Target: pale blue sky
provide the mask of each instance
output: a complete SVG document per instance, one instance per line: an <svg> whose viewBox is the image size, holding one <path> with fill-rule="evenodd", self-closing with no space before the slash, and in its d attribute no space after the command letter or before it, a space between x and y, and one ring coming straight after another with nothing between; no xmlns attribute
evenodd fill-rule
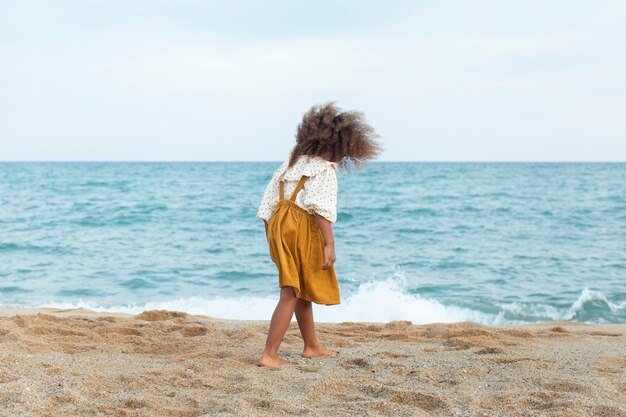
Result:
<svg viewBox="0 0 626 417"><path fill-rule="evenodd" d="M341 108L362 110L383 137L385 150L381 160L454 161L584 161L626 160L626 1L481 1L242 1L140 0L0 1L0 160L283 160L293 143L295 130L301 116L313 104L335 99Z"/></svg>

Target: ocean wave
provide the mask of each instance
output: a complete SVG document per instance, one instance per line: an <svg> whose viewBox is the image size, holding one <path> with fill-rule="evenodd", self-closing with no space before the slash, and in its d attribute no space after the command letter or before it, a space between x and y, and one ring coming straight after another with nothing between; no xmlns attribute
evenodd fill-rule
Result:
<svg viewBox="0 0 626 417"><path fill-rule="evenodd" d="M575 302L568 307L559 307L552 305L540 303L523 303L517 302L499 305L502 311L502 317L505 321L518 320L525 322L556 321L569 321L599 323L608 323L623 322L626 318L626 302L616 303L609 301L605 295L598 291L593 291L585 287Z"/></svg>
<svg viewBox="0 0 626 417"><path fill-rule="evenodd" d="M452 322L473 321L485 323L495 323L499 321L498 317L456 306L447 306L436 300L404 292L397 281L382 281L370 282L360 285L356 292L344 298L339 306L315 306L315 319L320 322L343 322L348 321L371 322L387 322L395 320L409 320L417 324L423 324L437 322ZM103 305L87 301L69 302L50 302L35 307L72 308L84 308L101 312L116 312L132 314L138 314L144 311L158 309L181 311L191 314L203 315L225 319L254 320L270 320L279 297L263 297L243 296L208 299L194 296L174 300L150 302L143 304L113 305Z"/></svg>
<svg viewBox="0 0 626 417"><path fill-rule="evenodd" d="M626 302L616 303L610 302L605 295L600 292L590 290L586 287L585 287L578 299L571 307L567 313L566 319L569 320L585 321L589 319L594 319L596 315L601 318L608 312L614 315L619 315L623 312L626 313Z"/></svg>
<svg viewBox="0 0 626 417"><path fill-rule="evenodd" d="M403 287L403 281L397 280L374 281L361 284L355 292L343 298L341 305L331 306L315 306L315 317L318 322L374 322L383 323L396 320L409 320L416 324L445 323L471 321L486 324L520 324L547 321L568 321L600 323L623 322L626 318L626 302L618 303L611 302L601 293L585 288L575 302L570 306L565 308L541 303L525 303L517 302L486 307L484 312L466 307L446 304L432 298L407 292ZM170 300L149 302L141 304L109 305L99 304L91 301L65 302L52 301L34 307L71 308L84 308L100 312L113 312L137 314L147 310L165 309L224 319L253 320L269 320L278 300L277 296L239 296L216 298L207 298L195 296Z"/></svg>

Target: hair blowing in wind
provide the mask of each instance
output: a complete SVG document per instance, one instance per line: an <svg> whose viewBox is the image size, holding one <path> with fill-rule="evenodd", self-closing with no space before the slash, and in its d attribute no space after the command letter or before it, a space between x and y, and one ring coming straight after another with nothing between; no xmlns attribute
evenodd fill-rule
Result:
<svg viewBox="0 0 626 417"><path fill-rule="evenodd" d="M366 121L364 113L359 111L344 111L338 107L332 101L321 105L315 105L309 109L298 126L296 136L296 144L292 150L288 166L291 167L301 155L317 156L324 157L337 163L339 167L349 170L351 164L358 167L381 154L383 149L379 141L380 136Z"/></svg>

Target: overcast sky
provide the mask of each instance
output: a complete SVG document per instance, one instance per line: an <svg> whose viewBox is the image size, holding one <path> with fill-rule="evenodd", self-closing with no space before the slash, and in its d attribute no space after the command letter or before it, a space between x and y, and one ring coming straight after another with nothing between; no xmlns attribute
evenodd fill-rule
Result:
<svg viewBox="0 0 626 417"><path fill-rule="evenodd" d="M0 0L0 160L283 160L294 141L295 130L304 112L312 105L334 99L341 108L362 110L383 138L385 150L381 160L452 161L513 161L626 160L626 1L584 0L460 1L317 1L99 0L54 1Z"/></svg>

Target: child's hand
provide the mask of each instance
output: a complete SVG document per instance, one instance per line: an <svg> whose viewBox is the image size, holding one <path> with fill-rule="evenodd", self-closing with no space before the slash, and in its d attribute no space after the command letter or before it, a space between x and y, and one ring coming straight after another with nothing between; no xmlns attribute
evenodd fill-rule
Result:
<svg viewBox="0 0 626 417"><path fill-rule="evenodd" d="M334 245L335 244L329 244L331 245L326 245L324 248L324 262L322 266L323 271L332 267L336 260Z"/></svg>

